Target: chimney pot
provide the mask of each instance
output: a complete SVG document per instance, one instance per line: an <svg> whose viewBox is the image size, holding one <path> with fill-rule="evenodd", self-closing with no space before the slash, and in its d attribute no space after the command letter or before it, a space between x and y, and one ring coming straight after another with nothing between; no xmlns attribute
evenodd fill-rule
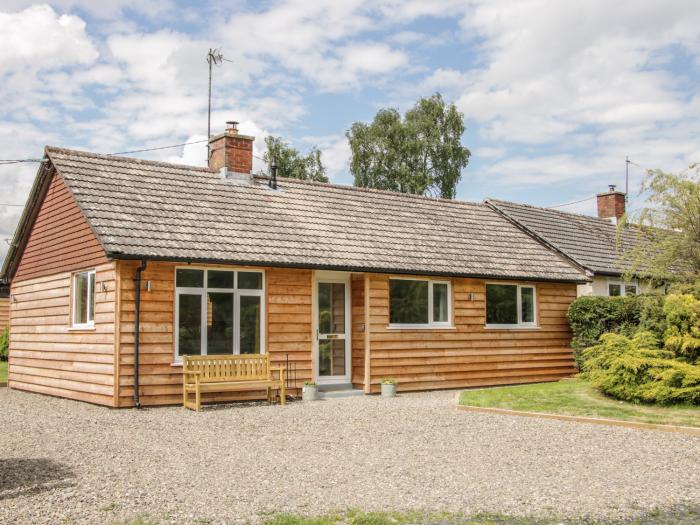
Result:
<svg viewBox="0 0 700 525"><path fill-rule="evenodd" d="M254 137L243 135L238 133L238 121L226 121L226 131L210 138L209 142L210 150L209 168L215 171L225 170L226 174L251 174L253 166L253 147Z"/></svg>

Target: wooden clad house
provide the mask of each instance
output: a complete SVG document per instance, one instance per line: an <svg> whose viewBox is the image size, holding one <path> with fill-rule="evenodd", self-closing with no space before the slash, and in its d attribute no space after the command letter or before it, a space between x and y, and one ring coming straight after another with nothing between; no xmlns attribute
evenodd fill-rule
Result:
<svg viewBox="0 0 700 525"><path fill-rule="evenodd" d="M484 204L452 201L281 178L274 184L266 177L252 176L252 139L231 128L211 140L212 160L208 169L95 154L48 147L2 275L11 282L10 387L116 407L179 403L182 395L182 355L267 353L274 364L288 365L293 388L310 379L322 385L378 392L381 377L396 378L404 391L557 380L574 372L566 310L585 278L581 270ZM240 398L254 393L212 394L209 400Z"/></svg>

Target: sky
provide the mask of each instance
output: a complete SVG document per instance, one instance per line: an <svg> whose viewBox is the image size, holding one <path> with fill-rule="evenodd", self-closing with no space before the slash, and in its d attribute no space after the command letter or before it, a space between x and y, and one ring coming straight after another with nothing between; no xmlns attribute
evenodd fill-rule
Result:
<svg viewBox="0 0 700 525"><path fill-rule="evenodd" d="M595 194L614 184L625 188L625 157L630 157L630 205L634 210L644 204L638 190L646 168L679 171L700 160L700 3L695 0L546 1L542 0L299 0L255 2L181 2L174 0L59 0L48 3L0 0L0 159L39 158L45 144L110 153L203 140L207 136L207 50L218 47L227 60L214 69L212 133L224 130L226 120L239 120L241 132L255 136L256 155L262 155L265 135L279 136L302 151L319 146L332 183L351 184L346 130L356 121L370 121L379 108L393 107L405 112L420 98L439 92L464 114L466 127L463 142L473 153L458 188L457 199L478 201L491 197L546 206L577 202L557 209L595 215ZM23 207L30 189L38 167L35 163L0 165L0 260L4 256ZM204 165L205 146L197 144L133 155L143 158Z"/></svg>

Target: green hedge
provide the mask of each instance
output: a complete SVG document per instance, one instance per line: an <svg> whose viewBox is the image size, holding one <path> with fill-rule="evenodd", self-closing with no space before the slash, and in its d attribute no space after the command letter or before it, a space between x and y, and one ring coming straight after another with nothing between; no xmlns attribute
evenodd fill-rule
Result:
<svg viewBox="0 0 700 525"><path fill-rule="evenodd" d="M0 361L8 361L9 345L9 326L6 326L0 334Z"/></svg>
<svg viewBox="0 0 700 525"><path fill-rule="evenodd" d="M570 306L568 312L568 318L573 335L571 344L575 351L576 362L579 368L582 364L582 351L598 343L600 336L606 333L616 333L626 335L631 335L641 328L650 331L661 340L666 329L666 323L663 310L664 297L657 295L639 295L641 296L609 297L587 296L576 299Z"/></svg>

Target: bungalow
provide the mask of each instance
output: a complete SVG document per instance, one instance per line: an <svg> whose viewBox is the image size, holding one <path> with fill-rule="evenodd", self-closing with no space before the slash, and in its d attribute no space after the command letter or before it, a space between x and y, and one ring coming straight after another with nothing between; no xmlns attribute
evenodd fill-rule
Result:
<svg viewBox="0 0 700 525"><path fill-rule="evenodd" d="M182 396L181 360L184 355L268 353L273 364L288 367L292 389L311 379L324 386L360 389L366 393L377 393L381 377L396 378L404 391L521 383L556 380L575 372L566 313L586 275L566 258L537 241L486 204L446 200L252 174L252 138L231 127L211 140L211 161L208 169L48 147L1 275L11 283L10 387L116 407L180 403ZM204 401L242 399L255 393L210 394Z"/></svg>
<svg viewBox="0 0 700 525"><path fill-rule="evenodd" d="M578 286L578 295L619 296L650 292L655 290L648 281L642 278L624 279L629 266L624 260L625 251L632 249L638 241L638 231L632 226L625 226L622 230L618 230L618 222L625 213L626 202L625 193L617 191L611 185L609 191L597 195L597 207L598 217L594 217L534 206L492 199L486 201L491 207L535 238L565 256L587 274L589 281Z"/></svg>

